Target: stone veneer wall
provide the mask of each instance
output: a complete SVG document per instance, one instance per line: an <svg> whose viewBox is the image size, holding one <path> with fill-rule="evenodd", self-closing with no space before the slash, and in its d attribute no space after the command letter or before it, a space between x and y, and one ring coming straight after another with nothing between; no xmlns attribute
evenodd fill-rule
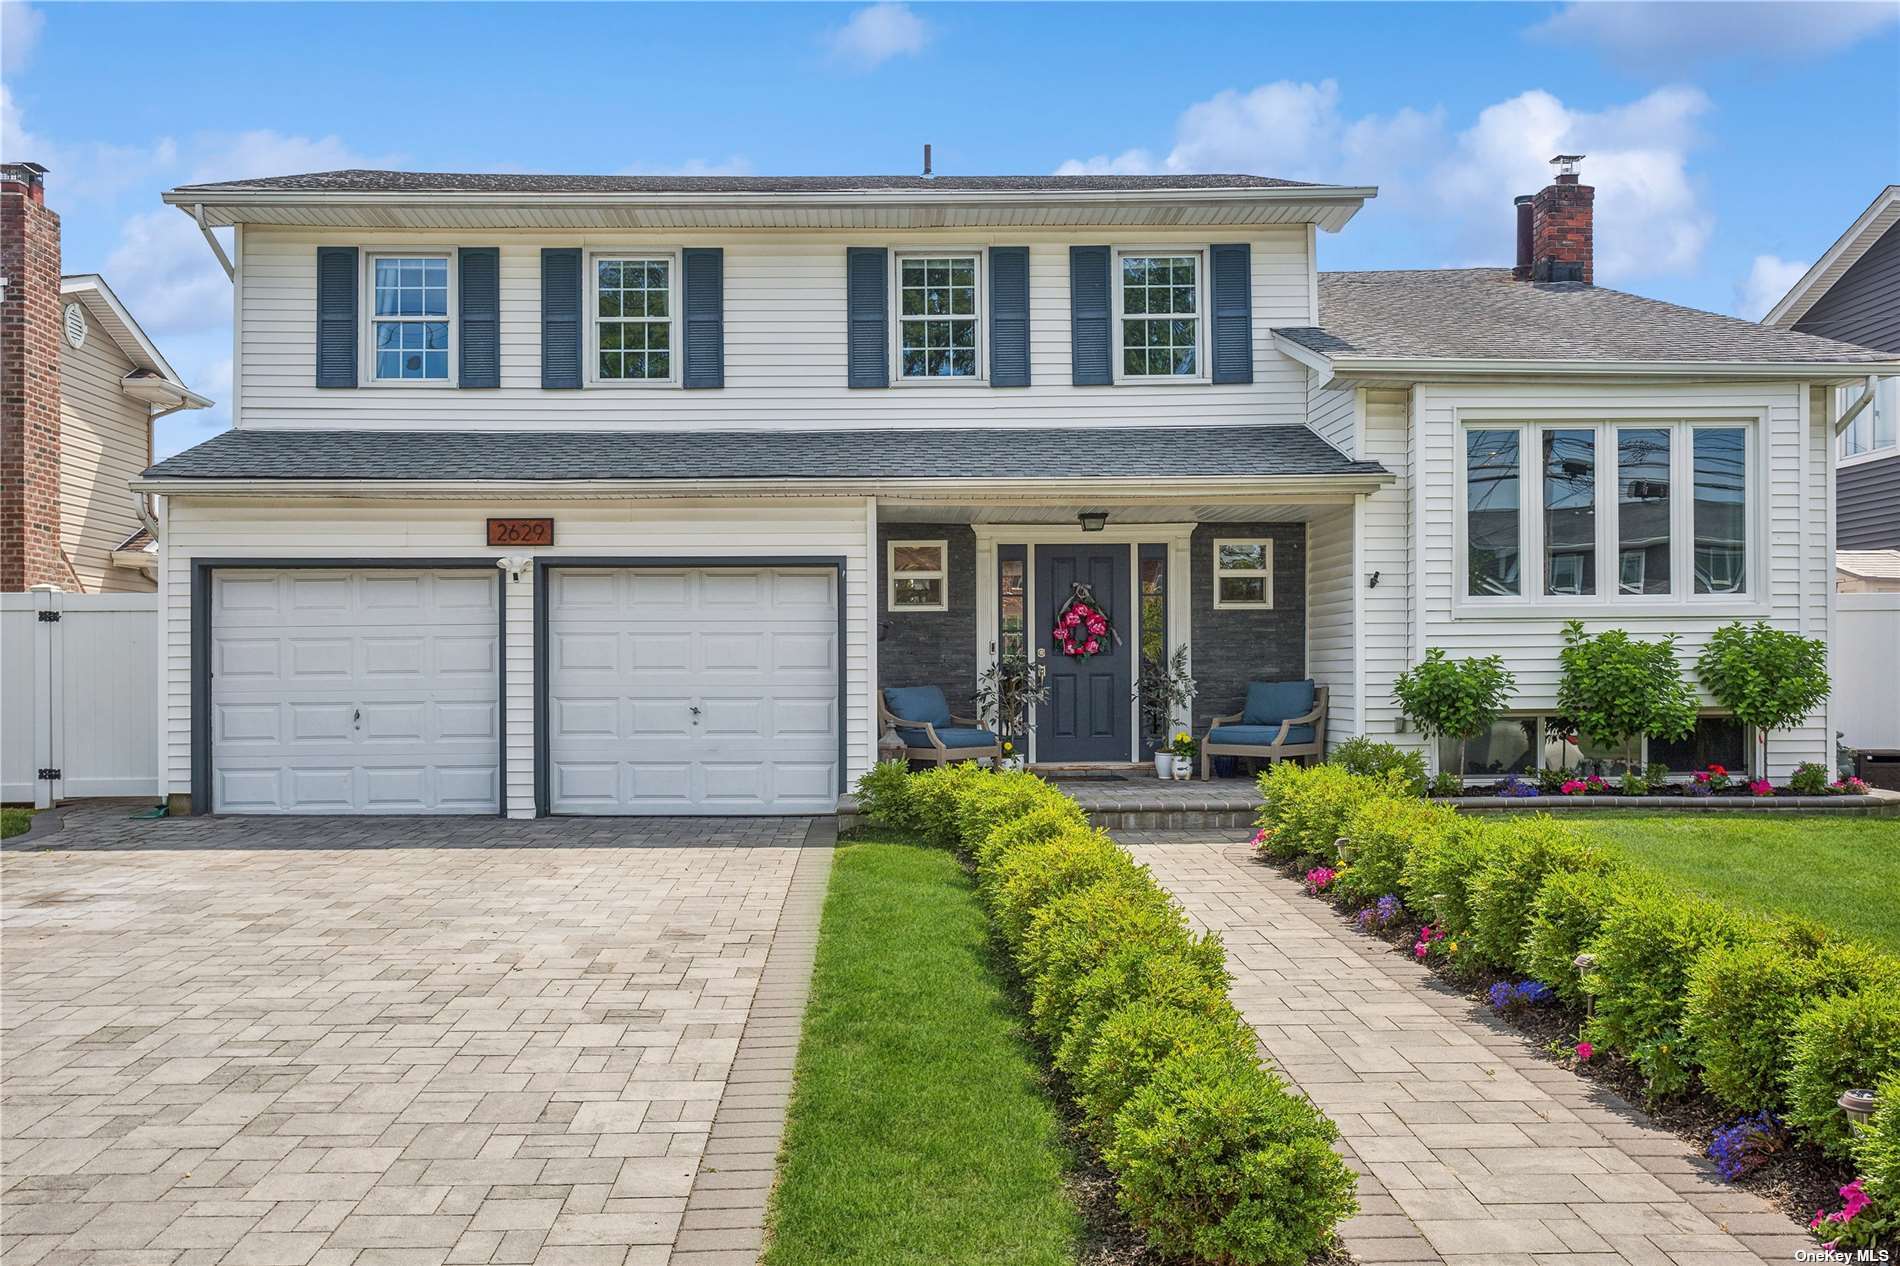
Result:
<svg viewBox="0 0 1900 1266"><path fill-rule="evenodd" d="M976 601L975 536L969 524L880 523L878 530L876 606L879 632L878 651L878 687L936 685L942 689L954 713L966 716L974 714ZM948 611L939 612L905 612L888 610L888 541L894 540L948 541Z"/></svg>
<svg viewBox="0 0 1900 1266"><path fill-rule="evenodd" d="M1191 654L1198 690L1194 705L1195 735L1204 733L1212 717L1241 711L1248 682L1302 678L1306 675L1306 595L1307 527L1303 522L1254 524L1236 523L1200 524L1193 533L1191 544L1190 595ZM1261 610L1215 610L1213 600L1213 540L1229 538L1268 538L1274 542L1273 608Z"/></svg>

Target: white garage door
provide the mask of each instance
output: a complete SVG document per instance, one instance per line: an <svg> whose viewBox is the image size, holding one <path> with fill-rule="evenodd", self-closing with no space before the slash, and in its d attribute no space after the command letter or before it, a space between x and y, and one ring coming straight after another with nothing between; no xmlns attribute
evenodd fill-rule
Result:
<svg viewBox="0 0 1900 1266"><path fill-rule="evenodd" d="M218 812L346 814L496 813L500 794L499 646L496 572L487 570L219 570L213 573L211 660L213 802Z"/></svg>
<svg viewBox="0 0 1900 1266"><path fill-rule="evenodd" d="M830 812L836 804L838 768L837 600L834 571L760 568L646 569L555 569L549 579L547 675L550 809L559 814L749 814Z"/></svg>

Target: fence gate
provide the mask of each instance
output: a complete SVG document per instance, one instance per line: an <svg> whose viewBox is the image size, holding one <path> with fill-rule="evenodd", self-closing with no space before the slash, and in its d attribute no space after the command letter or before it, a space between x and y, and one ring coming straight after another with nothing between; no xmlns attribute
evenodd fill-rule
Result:
<svg viewBox="0 0 1900 1266"><path fill-rule="evenodd" d="M27 593L0 594L0 800L46 808L65 798L158 795L157 675L158 605L156 593L72 594L40 588Z"/></svg>

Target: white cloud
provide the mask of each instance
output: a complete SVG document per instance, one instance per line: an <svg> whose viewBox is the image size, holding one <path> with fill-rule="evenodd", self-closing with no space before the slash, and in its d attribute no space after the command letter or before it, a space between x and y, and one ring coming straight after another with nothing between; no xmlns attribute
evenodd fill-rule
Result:
<svg viewBox="0 0 1900 1266"><path fill-rule="evenodd" d="M122 225L119 243L107 258L102 273L142 326L153 336L195 333L228 325L231 311L230 283L195 224L178 209L164 207L132 216Z"/></svg>
<svg viewBox="0 0 1900 1266"><path fill-rule="evenodd" d="M91 142L65 143L29 131L17 102L4 84L0 84L0 153L12 161L35 161L49 169L46 177L50 198L58 203L110 200L157 179L160 173L177 159L177 146L170 138L161 138L148 146L130 146Z"/></svg>
<svg viewBox="0 0 1900 1266"><path fill-rule="evenodd" d="M1529 30L1530 38L1549 43L1590 43L1617 61L1645 69L1673 70L1685 63L1731 58L1773 60L1808 59L1837 51L1900 22L1900 7L1884 0L1811 0L1803 3L1659 0L1595 0L1589 3L1572 3Z"/></svg>
<svg viewBox="0 0 1900 1266"><path fill-rule="evenodd" d="M1747 276L1736 286L1735 314L1751 321L1760 321L1807 272L1811 265L1807 262L1784 260L1770 253L1754 256Z"/></svg>
<svg viewBox="0 0 1900 1266"><path fill-rule="evenodd" d="M862 69L871 69L894 57L919 53L928 41L930 34L929 26L904 3L884 2L858 9L844 25L828 33L827 42L834 57Z"/></svg>
<svg viewBox="0 0 1900 1266"><path fill-rule="evenodd" d="M36 47L44 25L44 14L30 5L12 0L5 0L0 6L0 69L11 73L27 66Z"/></svg>
<svg viewBox="0 0 1900 1266"><path fill-rule="evenodd" d="M1288 178L1379 185L1378 209L1402 209L1418 249L1415 265L1507 260L1514 240L1512 198L1549 183L1548 159L1559 152L1586 153L1585 179L1596 188L1596 276L1605 283L1632 276L1691 272L1699 262L1714 227L1687 168L1709 100L1694 88L1664 88L1632 102L1599 111L1576 110L1546 91L1532 91L1489 105L1461 131L1450 132L1444 109L1403 108L1390 115L1350 116L1336 82L1275 82L1244 92L1228 90L1185 108L1176 121L1173 145L1164 156L1143 147L1067 161L1060 173L1251 172Z"/></svg>
<svg viewBox="0 0 1900 1266"><path fill-rule="evenodd" d="M317 138L281 134L270 130L256 130L233 134L205 134L194 141L185 184L264 176L327 171L387 164L395 159L365 159L334 134Z"/></svg>

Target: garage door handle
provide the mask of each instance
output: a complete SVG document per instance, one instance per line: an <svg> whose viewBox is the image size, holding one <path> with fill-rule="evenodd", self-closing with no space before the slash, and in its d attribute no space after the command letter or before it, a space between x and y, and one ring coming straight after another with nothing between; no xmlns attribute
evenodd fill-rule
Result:
<svg viewBox="0 0 1900 1266"><path fill-rule="evenodd" d="M360 726L361 713L359 708L353 712L353 725Z"/></svg>

